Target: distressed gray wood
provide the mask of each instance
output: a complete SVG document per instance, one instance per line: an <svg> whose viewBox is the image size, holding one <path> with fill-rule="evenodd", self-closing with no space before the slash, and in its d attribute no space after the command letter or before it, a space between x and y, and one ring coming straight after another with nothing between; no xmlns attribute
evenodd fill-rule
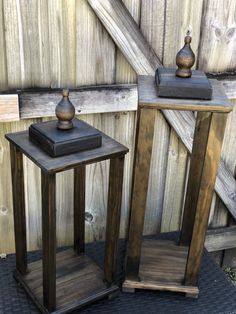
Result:
<svg viewBox="0 0 236 314"><path fill-rule="evenodd" d="M141 33L137 25L128 11L122 1L112 0L87 0L113 39L127 59L133 67L137 74L152 74L154 69L156 69L161 63L155 54L153 50L149 45Z"/></svg>
<svg viewBox="0 0 236 314"><path fill-rule="evenodd" d="M235 248L236 244L236 226L230 226L232 227L227 227L211 229L207 231L206 237L205 244L206 249L210 252L222 250L227 249Z"/></svg>
<svg viewBox="0 0 236 314"><path fill-rule="evenodd" d="M137 89L135 84L123 85L105 85L82 87L70 91L70 99L74 106L77 114L85 114L109 112L134 111L137 109ZM29 91L21 92L19 97L20 103L20 115L21 119L39 117L46 117L55 116L55 108L61 97L61 90L52 91L31 92Z"/></svg>

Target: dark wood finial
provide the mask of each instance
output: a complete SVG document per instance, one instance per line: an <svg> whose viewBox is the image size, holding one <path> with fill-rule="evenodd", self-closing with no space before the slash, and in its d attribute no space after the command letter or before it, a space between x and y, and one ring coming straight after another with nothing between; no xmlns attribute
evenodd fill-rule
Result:
<svg viewBox="0 0 236 314"><path fill-rule="evenodd" d="M178 67L178 69L176 71L176 76L183 78L186 78L191 77L192 73L191 68L193 65L195 61L195 55L192 50L190 46L191 40L191 36L187 35L185 38L185 44L183 48L177 53L176 58L176 64Z"/></svg>
<svg viewBox="0 0 236 314"><path fill-rule="evenodd" d="M75 115L75 109L72 103L70 102L69 97L69 90L67 89L63 89L62 96L63 94L63 97L56 107L55 112L58 119L57 128L63 130L67 130L73 128L72 118L73 119Z"/></svg>

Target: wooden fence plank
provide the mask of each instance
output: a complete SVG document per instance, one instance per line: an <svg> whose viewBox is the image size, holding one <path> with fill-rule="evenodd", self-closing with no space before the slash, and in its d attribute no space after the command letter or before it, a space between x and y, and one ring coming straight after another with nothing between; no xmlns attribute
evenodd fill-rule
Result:
<svg viewBox="0 0 236 314"><path fill-rule="evenodd" d="M175 66L175 62L176 54L183 45L184 43L184 38L188 30L191 30L192 41L191 45L194 52L197 58L198 48L200 37L201 24L201 20L203 0L195 2L187 0L167 0L165 10L165 24L164 47L164 53L163 62L164 66L170 67ZM196 68L196 62L194 66Z"/></svg>
<svg viewBox="0 0 236 314"><path fill-rule="evenodd" d="M53 87L71 87L75 86L76 72L76 43L75 39L76 37L76 19L75 0L58 0L56 1L52 0L48 1L48 5L49 40L50 63L51 85Z"/></svg>
<svg viewBox="0 0 236 314"><path fill-rule="evenodd" d="M3 16L4 18L3 9L3 0L0 0L0 45L1 49L0 60L0 90L2 90L6 88L7 86L7 70L6 51L5 38L4 21Z"/></svg>
<svg viewBox="0 0 236 314"><path fill-rule="evenodd" d="M229 227L212 229L208 230L207 233L206 237L205 246L209 252L217 251L227 249L235 248L236 236L236 226L233 226Z"/></svg>
<svg viewBox="0 0 236 314"><path fill-rule="evenodd" d="M137 108L137 87L133 84L126 85L105 85L85 87L78 88L70 91L70 99L75 107L77 114L81 114L126 111L135 111ZM21 119L30 118L55 116L55 108L61 97L61 90L54 91L30 92L20 92L20 113Z"/></svg>
<svg viewBox="0 0 236 314"><path fill-rule="evenodd" d="M154 52L150 47L140 32L138 27L129 12L121 1L113 0L87 0L101 21L108 31L111 36L127 59L133 67L137 74L153 74L153 69L157 68L158 65L160 65L160 60L156 56Z"/></svg>
<svg viewBox="0 0 236 314"><path fill-rule="evenodd" d="M201 41L199 47L199 54L198 65L201 70L212 72L218 72L234 70L236 66L236 62L235 57L236 49L235 34L236 36L235 22L236 2L233 0L220 1L214 0L204 1L202 21L202 30Z"/></svg>
<svg viewBox="0 0 236 314"><path fill-rule="evenodd" d="M124 56L122 52L117 47L116 56L116 83L136 83L137 77L137 76L135 72ZM141 5L141 0L124 0L123 2L126 7L138 25L139 25L140 21Z"/></svg>
<svg viewBox="0 0 236 314"><path fill-rule="evenodd" d="M109 84L114 83L115 77L115 47L113 42L107 32L105 31L100 22L86 1L82 0L77 0L76 3L76 85L103 84Z"/></svg>
<svg viewBox="0 0 236 314"><path fill-rule="evenodd" d="M19 120L19 108L18 95L14 94L10 95L0 95L0 122L15 121Z"/></svg>

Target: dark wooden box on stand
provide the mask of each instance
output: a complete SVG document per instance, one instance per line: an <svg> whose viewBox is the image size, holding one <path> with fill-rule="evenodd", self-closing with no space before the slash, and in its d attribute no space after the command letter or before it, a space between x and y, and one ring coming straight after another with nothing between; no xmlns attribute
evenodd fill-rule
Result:
<svg viewBox="0 0 236 314"><path fill-rule="evenodd" d="M183 98L209 100L212 98L212 87L209 81L204 72L197 70L192 70L192 76L188 78L183 78L176 76L176 69L158 68L156 71L155 77L157 86L157 92L159 97L176 98Z"/></svg>
<svg viewBox="0 0 236 314"><path fill-rule="evenodd" d="M69 154L85 150L96 148L101 146L102 142L102 137L99 131L85 122L81 120L74 118L73 121L73 128L66 130L62 130L57 128L58 121L56 120L39 123L32 124L29 128L29 138L34 142L39 145L39 147L47 152L50 156L55 157Z"/></svg>

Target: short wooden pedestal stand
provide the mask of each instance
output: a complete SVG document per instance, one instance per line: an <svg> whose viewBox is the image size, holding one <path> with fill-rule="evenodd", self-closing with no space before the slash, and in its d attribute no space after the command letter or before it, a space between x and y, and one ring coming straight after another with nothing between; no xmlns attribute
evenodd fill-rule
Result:
<svg viewBox="0 0 236 314"><path fill-rule="evenodd" d="M131 213L126 271L126 277L122 290L133 292L135 288L144 289L163 290L183 292L190 296L197 297L199 292L197 284L209 214L220 155L227 114L232 109L218 81L211 81L213 89L213 97L211 101L159 98L157 94L154 76L140 76L138 81L139 99L138 116L133 181L133 191L131 203ZM185 110L198 111L187 189L182 226L179 243L161 240L146 240L142 241L142 237L150 164L152 149L155 109Z"/></svg>
<svg viewBox="0 0 236 314"><path fill-rule="evenodd" d="M53 158L48 155L31 142L28 137L28 131L6 135L10 142L13 194L16 258L16 268L14 276L19 281L36 304L42 313L64 313L115 293L119 288L113 283L116 270L117 254L117 249L119 234L120 215L122 188L124 156L129 149L102 133L102 147L61 157ZM104 273L84 252L85 210L85 168L86 164L102 161L110 158L110 167L108 197ZM23 165L23 153L41 168L42 206L42 227L43 259L27 265L26 228L24 190ZM74 249L67 250L56 254L56 197L55 193L56 183L56 172L74 168Z"/></svg>

